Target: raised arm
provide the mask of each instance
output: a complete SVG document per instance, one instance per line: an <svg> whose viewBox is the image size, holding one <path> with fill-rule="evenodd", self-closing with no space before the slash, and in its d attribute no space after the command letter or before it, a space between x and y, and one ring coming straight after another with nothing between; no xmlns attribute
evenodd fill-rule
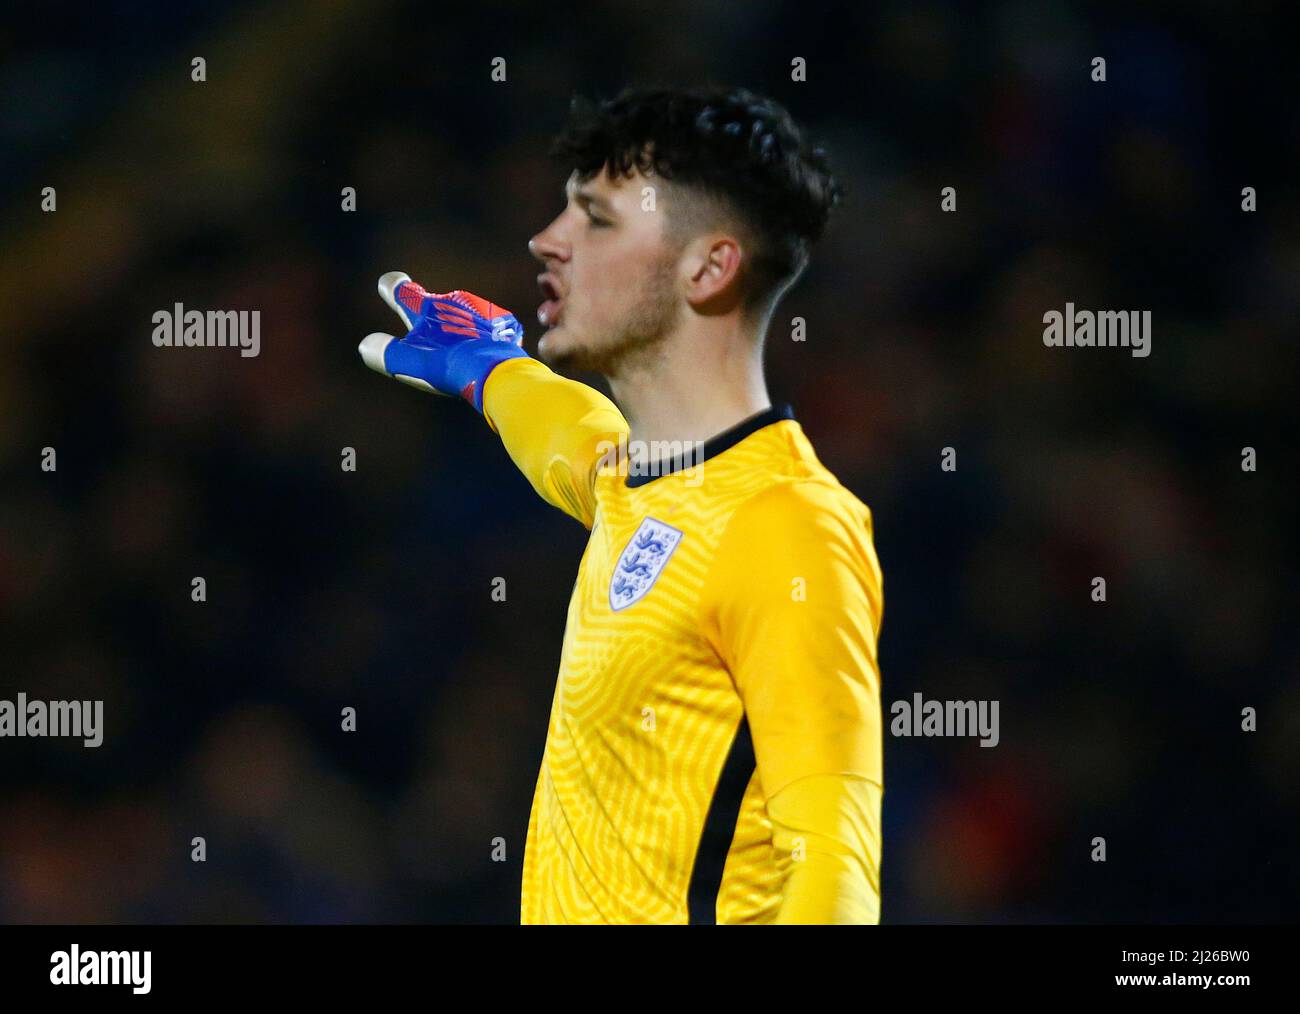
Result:
<svg viewBox="0 0 1300 1014"><path fill-rule="evenodd" d="M492 429L499 434L512 460L542 498L591 528L595 506L593 485L596 469L607 450L628 433L628 424L613 402L592 387L559 376L532 358L511 361L492 371L484 393L484 415Z"/></svg>
<svg viewBox="0 0 1300 1014"><path fill-rule="evenodd" d="M401 272L388 272L379 281L379 293L409 329L402 339L383 333L371 333L358 347L364 362L374 370L431 393L461 397L484 415L490 427L500 435L509 455L542 498L591 528L595 508L593 486L596 469L606 448L616 445L629 428L613 402L591 387L559 376L522 350L523 328L509 311L469 292L430 293Z"/></svg>

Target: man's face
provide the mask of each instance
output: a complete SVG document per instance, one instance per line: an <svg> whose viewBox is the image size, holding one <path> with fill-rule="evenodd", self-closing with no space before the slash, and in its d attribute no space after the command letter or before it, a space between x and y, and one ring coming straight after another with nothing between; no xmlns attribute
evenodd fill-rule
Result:
<svg viewBox="0 0 1300 1014"><path fill-rule="evenodd" d="M529 249L547 270L538 277L544 300L538 310L538 320L547 330L539 343L539 355L546 363L614 375L630 353L646 350L671 331L680 312L676 278L677 252L669 248L664 235L663 188L639 172L611 181L603 170L583 184L572 174L565 185L566 207L545 229L530 240ZM655 186L653 210L643 210L643 187Z"/></svg>

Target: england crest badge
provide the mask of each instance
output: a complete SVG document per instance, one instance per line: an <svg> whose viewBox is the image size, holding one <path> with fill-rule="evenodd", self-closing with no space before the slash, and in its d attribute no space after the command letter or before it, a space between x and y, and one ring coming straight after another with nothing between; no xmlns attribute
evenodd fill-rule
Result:
<svg viewBox="0 0 1300 1014"><path fill-rule="evenodd" d="M620 611L635 603L645 596L654 585L683 536L683 532L651 517L645 517L621 554L612 573L609 594L610 607L614 611Z"/></svg>

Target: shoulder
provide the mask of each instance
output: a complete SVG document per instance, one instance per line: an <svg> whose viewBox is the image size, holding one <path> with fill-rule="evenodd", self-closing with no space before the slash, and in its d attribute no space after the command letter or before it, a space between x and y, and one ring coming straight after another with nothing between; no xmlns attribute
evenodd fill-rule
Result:
<svg viewBox="0 0 1300 1014"><path fill-rule="evenodd" d="M763 531L776 536L822 531L827 534L838 532L859 532L870 538L873 523L870 508L827 473L779 478L762 488L736 507L728 527L728 533L755 534Z"/></svg>
<svg viewBox="0 0 1300 1014"><path fill-rule="evenodd" d="M873 543L871 511L857 498L830 476L786 478L769 484L745 500L733 513L718 544L711 571L711 589L720 599L732 594L761 599L763 589L776 596L788 596L790 581L796 578L822 587L874 589L867 597L877 599L884 579Z"/></svg>
<svg viewBox="0 0 1300 1014"><path fill-rule="evenodd" d="M788 439L789 452L784 461L736 503L719 535L706 586L705 602L724 618L755 611L765 616L784 615L794 587L814 589L813 601L832 610L861 606L878 617L883 599L883 576L873 542L873 520L871 510L818 461L797 430ZM817 610L800 612L807 620Z"/></svg>

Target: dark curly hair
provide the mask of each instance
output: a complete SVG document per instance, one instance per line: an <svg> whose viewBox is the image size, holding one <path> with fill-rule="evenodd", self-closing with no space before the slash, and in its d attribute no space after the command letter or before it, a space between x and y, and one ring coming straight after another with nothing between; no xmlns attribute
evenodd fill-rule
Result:
<svg viewBox="0 0 1300 1014"><path fill-rule="evenodd" d="M670 210L666 224L671 241L683 243L698 231L725 221L737 228L749 247L749 261L742 265L742 299L747 313L766 314L804 271L812 244L822 235L832 207L841 201L841 188L830 173L823 148L810 148L788 111L777 102L739 87L708 86L685 89L626 89L615 98L596 103L578 95L572 100L569 122L552 144L551 154L585 182L606 166L610 177L630 175L634 168L666 179L678 198L677 215Z"/></svg>

